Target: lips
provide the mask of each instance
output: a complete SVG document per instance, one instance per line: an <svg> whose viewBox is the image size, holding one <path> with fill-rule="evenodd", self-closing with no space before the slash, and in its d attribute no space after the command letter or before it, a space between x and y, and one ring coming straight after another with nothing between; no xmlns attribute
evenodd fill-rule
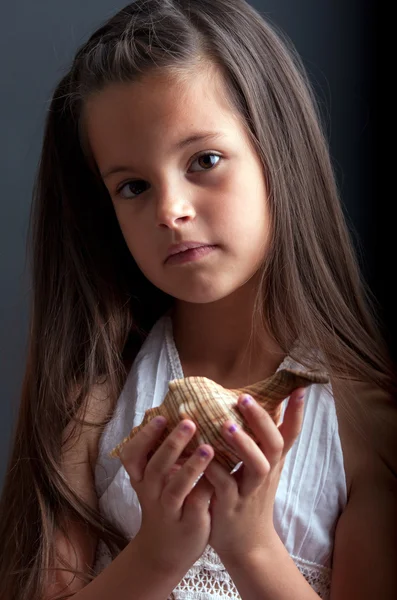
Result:
<svg viewBox="0 0 397 600"><path fill-rule="evenodd" d="M206 248L213 247L212 245L205 242L197 242L191 241L193 242L184 242L170 246L168 250L167 256L164 263L166 263L170 258L190 250L194 250L200 248Z"/></svg>

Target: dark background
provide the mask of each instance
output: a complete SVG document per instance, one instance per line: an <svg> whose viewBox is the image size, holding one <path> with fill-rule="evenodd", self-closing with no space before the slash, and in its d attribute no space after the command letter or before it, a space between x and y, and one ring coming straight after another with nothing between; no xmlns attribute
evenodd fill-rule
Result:
<svg viewBox="0 0 397 600"><path fill-rule="evenodd" d="M126 0L67 0L14 0L1 5L0 69L1 75L0 113L0 286L0 374L2 386L0 409L0 487L3 481L13 428L16 420L26 352L29 294L29 276L26 259L26 240L33 180L39 157L44 121L54 86L67 68L76 49L98 25L126 4ZM396 356L396 316L392 308L397 302L387 273L395 269L395 258L390 201L376 189L375 172L376 127L375 96L375 18L372 2L333 0L251 0L252 4L286 32L300 52L318 95L331 146L331 152L349 226L353 234L363 272L379 303L378 313L383 322L392 354Z"/></svg>

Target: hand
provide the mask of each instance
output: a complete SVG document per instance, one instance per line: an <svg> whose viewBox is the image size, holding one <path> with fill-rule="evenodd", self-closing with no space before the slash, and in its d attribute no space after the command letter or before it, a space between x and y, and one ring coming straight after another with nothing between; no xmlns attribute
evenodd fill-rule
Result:
<svg viewBox="0 0 397 600"><path fill-rule="evenodd" d="M300 432L303 418L303 402L304 388L298 388L291 394L282 425L277 427L267 412L250 397L241 396L238 401L238 407L258 440L258 444L238 426L229 420L224 423L222 430L223 437L234 449L244 464L232 475L214 459L205 471L205 476L214 487L215 493L210 503L211 519L211 533L209 543L222 559L233 560L239 556L270 548L277 536L273 522L273 505L285 457ZM244 398L249 400L244 405Z"/></svg>
<svg viewBox="0 0 397 600"><path fill-rule="evenodd" d="M213 489L204 476L194 485L214 456L212 446L202 444L182 465L177 462L183 450L194 434L196 427L192 421L185 419L168 435L156 452L152 452L156 442L163 434L166 422L165 417L157 417L150 422L124 446L120 457L139 500L142 510L142 525L135 538L141 557L156 570L182 572L181 578L203 552L208 542L210 531L210 519L209 504Z"/></svg>

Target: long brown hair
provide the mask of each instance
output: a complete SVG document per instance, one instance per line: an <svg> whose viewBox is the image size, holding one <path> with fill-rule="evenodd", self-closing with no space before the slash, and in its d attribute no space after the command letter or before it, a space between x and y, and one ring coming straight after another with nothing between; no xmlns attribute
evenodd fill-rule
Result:
<svg viewBox="0 0 397 600"><path fill-rule="evenodd" d="M106 187L90 165L84 147L83 109L86 98L113 82L131 82L158 68L181 73L186 67L207 63L215 65L222 74L233 106L240 113L266 173L273 230L271 248L264 267L257 307L258 319L268 324L280 347L290 354L294 340L300 339L298 360L308 363L311 349L320 348L323 368L343 378L366 380L392 393L396 390L394 375L366 285L362 280L341 209L327 145L316 106L303 66L289 43L244 0L141 0L127 6L97 30L77 52L72 65L55 89L47 117L40 163L34 190L31 226L33 293L28 356L21 402L0 507L0 537L3 547L0 558L0 598L40 600L47 571L54 562L53 538L57 527L67 535L65 516L82 521L107 544L114 558L129 541L116 526L84 504L68 485L60 469L62 431L82 406L93 385L105 381L114 407L129 365L155 320L170 306L172 299L154 287L139 271L124 242ZM76 574L88 583L94 575Z"/></svg>

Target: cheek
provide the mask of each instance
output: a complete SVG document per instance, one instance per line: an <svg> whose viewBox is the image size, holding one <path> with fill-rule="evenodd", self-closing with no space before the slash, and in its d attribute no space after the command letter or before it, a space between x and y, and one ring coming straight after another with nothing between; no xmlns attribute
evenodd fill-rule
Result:
<svg viewBox="0 0 397 600"><path fill-rule="evenodd" d="M267 206L266 198L257 190L252 190L250 197L248 189L245 201L241 202L239 208L234 211L233 225L230 228L234 239L229 238L239 256L256 270L267 254L271 230L270 219L270 215Z"/></svg>
<svg viewBox="0 0 397 600"><path fill-rule="evenodd" d="M270 226L270 216L267 207L265 195L260 193L259 189L251 189L247 188L244 193L239 194L238 196L234 195L221 205L216 207L216 214L218 223L220 223L226 238L230 241L245 243L251 245L266 240L269 234Z"/></svg>

